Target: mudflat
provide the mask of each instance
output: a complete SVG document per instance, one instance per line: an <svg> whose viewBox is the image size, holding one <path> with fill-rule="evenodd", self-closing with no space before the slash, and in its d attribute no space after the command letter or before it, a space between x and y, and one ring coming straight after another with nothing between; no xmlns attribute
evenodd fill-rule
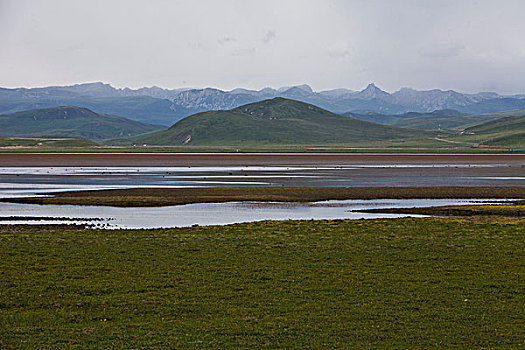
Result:
<svg viewBox="0 0 525 350"><path fill-rule="evenodd" d="M399 164L418 164L422 165L439 164L465 164L476 165L502 163L513 166L525 164L525 154L381 154L286 154L256 154L250 153L216 154L210 153L194 154L118 153L91 153L87 154L71 153L2 153L0 157L0 166L11 167L82 166L112 167L119 166L149 166L153 167L174 166L285 166L364 165Z"/></svg>

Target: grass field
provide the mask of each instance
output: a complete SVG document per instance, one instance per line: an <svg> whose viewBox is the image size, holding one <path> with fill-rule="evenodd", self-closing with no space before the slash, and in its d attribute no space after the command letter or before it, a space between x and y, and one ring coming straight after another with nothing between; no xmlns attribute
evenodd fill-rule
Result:
<svg viewBox="0 0 525 350"><path fill-rule="evenodd" d="M64 149L91 149L99 145L92 141L86 139L64 138L8 138L0 137L0 149L4 150L17 151L19 150L24 151L30 149L34 150Z"/></svg>
<svg viewBox="0 0 525 350"><path fill-rule="evenodd" d="M479 145L479 139L471 139L464 137L452 137L448 135L441 139L407 140L386 142L368 143L338 144L282 145L265 145L249 144L241 146L164 146L138 145L134 147L118 146L106 146L66 144L45 144L44 147L26 143L0 143L0 153L29 153L34 152L57 153L234 153L238 150L242 153L446 153L506 153L525 152L524 148L508 147L504 142L503 144Z"/></svg>
<svg viewBox="0 0 525 350"><path fill-rule="evenodd" d="M524 151L522 147L510 147L506 144L479 144L483 139L469 135L461 137L448 133L434 137L429 137L422 139L414 139L383 141L366 141L347 143L280 144L276 145L256 143L245 143L241 146L237 145L219 145L197 146L193 145L175 146L156 146L142 143L135 146L116 146L70 143L64 142L55 144L49 143L37 147L37 143L19 142L0 143L0 152L17 152L80 153L234 153L238 150L242 153L348 153L488 153L503 153ZM522 141L518 139L517 146Z"/></svg>
<svg viewBox="0 0 525 350"><path fill-rule="evenodd" d="M277 348L321 349L350 348L523 348L525 341L523 293L525 226L508 222L429 218L344 221L301 221L265 222L217 227L197 227L171 230L117 231L78 230L63 228L0 227L0 348L93 348L176 349Z"/></svg>

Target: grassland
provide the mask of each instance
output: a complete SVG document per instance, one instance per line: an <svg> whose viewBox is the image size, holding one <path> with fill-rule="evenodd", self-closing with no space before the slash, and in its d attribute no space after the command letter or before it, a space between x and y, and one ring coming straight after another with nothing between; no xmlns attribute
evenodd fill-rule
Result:
<svg viewBox="0 0 525 350"><path fill-rule="evenodd" d="M5 198L0 201L15 203L38 204L97 205L121 207L148 207L178 205L194 203L212 203L241 201L314 202L312 201L358 199L405 199L428 198L507 198L520 199L525 198L525 187L455 187L448 187L234 187L212 188L140 188L107 190L77 191L54 193L49 197Z"/></svg>
<svg viewBox="0 0 525 350"><path fill-rule="evenodd" d="M0 347L4 349L110 348L159 349L296 348L300 349L395 348L520 348L524 347L523 292L525 226L514 224L429 218L419 219L338 221L287 221L164 230L125 231L76 230L64 228L0 227Z"/></svg>
<svg viewBox="0 0 525 350"><path fill-rule="evenodd" d="M13 151L26 150L30 149L34 152L35 150L71 149L77 150L80 149L91 149L99 145L92 141L86 139L70 138L6 138L0 137L0 148L3 151Z"/></svg>
<svg viewBox="0 0 525 350"><path fill-rule="evenodd" d="M64 146L58 145L43 147L32 145L0 146L0 153L32 153L36 152L43 153L234 153L238 150L243 153L423 153L438 153L449 154L454 153L472 154L505 153L521 153L525 152L521 147L508 147L509 142L506 138L500 141L496 140L489 145L478 145L473 141L458 141L458 143L452 143L436 140L425 140L425 143L434 144L434 147L419 145L412 146L405 142L401 142L391 146L379 146L375 147L371 145L366 146L352 145L305 145L299 146L295 145L275 146L199 146L148 146L124 147L85 145L81 146L71 145ZM522 141L518 138L517 143Z"/></svg>
<svg viewBox="0 0 525 350"><path fill-rule="evenodd" d="M458 142L470 143L474 145L508 147L506 148L525 149L525 115L519 116L508 116L496 119L465 129L464 134L460 136L452 137L450 140Z"/></svg>
<svg viewBox="0 0 525 350"><path fill-rule="evenodd" d="M237 145L199 145L159 146L140 143L133 146L120 146L98 145L94 143L81 145L75 144L62 144L38 146L37 143L18 143L16 148L10 147L14 144L0 143L0 152L5 153L15 152L20 153L43 152L50 153L192 153L234 153L238 151L242 153L505 153L523 151L521 147L521 137L511 142L514 147L509 147L508 135L499 135L500 139L493 138L489 143L480 144L484 139L477 137L458 136L447 133L442 135L420 139L402 139L386 141L379 141L344 143L281 144L277 145L252 143L245 143L241 146Z"/></svg>

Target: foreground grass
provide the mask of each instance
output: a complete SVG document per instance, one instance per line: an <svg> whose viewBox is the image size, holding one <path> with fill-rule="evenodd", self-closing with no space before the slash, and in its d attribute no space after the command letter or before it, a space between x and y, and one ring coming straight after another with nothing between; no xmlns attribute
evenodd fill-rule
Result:
<svg viewBox="0 0 525 350"><path fill-rule="evenodd" d="M475 221L430 218L420 219L337 221L285 221L165 230L113 231L2 227L0 233L0 348L356 348L522 348L524 344L523 293L525 226Z"/></svg>
<svg viewBox="0 0 525 350"><path fill-rule="evenodd" d="M207 188L143 188L108 190L76 191L53 193L51 197L6 198L0 199L4 202L35 204L76 205L96 205L122 207L148 207L178 205L196 203L216 203L238 201L254 201L309 202L329 200L368 199L413 199L474 198L478 199L487 198L505 198L520 199L525 198L525 187L463 187L452 186L448 187L286 187L237 187Z"/></svg>

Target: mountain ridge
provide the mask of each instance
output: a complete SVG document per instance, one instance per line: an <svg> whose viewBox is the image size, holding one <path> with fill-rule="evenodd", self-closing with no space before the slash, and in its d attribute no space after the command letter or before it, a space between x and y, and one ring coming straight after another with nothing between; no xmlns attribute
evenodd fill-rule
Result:
<svg viewBox="0 0 525 350"><path fill-rule="evenodd" d="M37 108L48 108L63 105L72 105L91 109L96 112L120 115L141 122L159 124L167 126L189 115L209 110L232 109L242 105L276 97L290 98L315 105L335 113L365 113L372 112L388 114L397 114L409 112L429 113L435 110L452 109L471 114L478 114L525 108L525 95L500 95L494 92L482 92L474 94L465 94L450 90L417 90L409 88L403 88L392 93L387 92L372 83L360 91L342 88L316 92L307 84L285 87L276 89L267 87L259 90L239 88L228 91L213 88L193 89L165 89L155 86L136 89L124 88L117 88L101 82L70 85L33 88L18 88L12 89L0 88L0 114L10 113Z"/></svg>

